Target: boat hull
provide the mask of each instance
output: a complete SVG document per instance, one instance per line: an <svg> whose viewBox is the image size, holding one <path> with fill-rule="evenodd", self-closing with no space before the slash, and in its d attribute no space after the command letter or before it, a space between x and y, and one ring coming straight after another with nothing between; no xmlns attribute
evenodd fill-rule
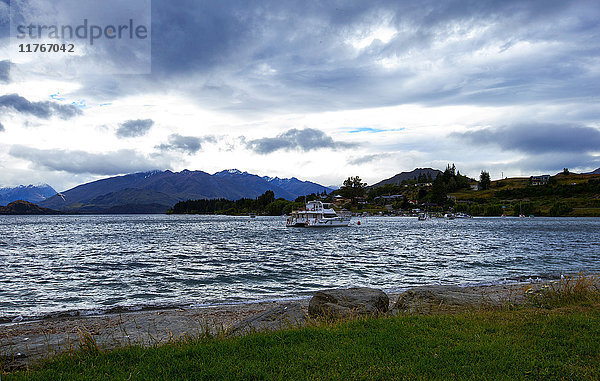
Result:
<svg viewBox="0 0 600 381"><path fill-rule="evenodd" d="M307 221L301 220L296 220L288 221L286 225L288 227L316 228L339 227L346 227L350 225L350 218L334 218L336 219L331 219L311 220Z"/></svg>

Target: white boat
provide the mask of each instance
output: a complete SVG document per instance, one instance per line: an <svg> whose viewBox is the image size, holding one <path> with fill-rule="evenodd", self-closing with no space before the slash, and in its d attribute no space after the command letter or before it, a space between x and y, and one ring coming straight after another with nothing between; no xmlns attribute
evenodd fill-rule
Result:
<svg viewBox="0 0 600 381"><path fill-rule="evenodd" d="M455 218L473 218L472 216L465 213L462 213L460 212L455 214Z"/></svg>
<svg viewBox="0 0 600 381"><path fill-rule="evenodd" d="M286 227L341 227L350 225L351 216L338 216L338 215L330 204L319 201L310 201L306 203L305 208L297 211L293 211L291 215L287 218Z"/></svg>

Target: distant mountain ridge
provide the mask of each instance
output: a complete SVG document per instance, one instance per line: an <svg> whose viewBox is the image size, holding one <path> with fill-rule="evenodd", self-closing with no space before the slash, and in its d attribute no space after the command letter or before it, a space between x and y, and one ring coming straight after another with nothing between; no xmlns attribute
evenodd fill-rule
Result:
<svg viewBox="0 0 600 381"><path fill-rule="evenodd" d="M597 169L591 172L583 173L586 174L600 174L600 168Z"/></svg>
<svg viewBox="0 0 600 381"><path fill-rule="evenodd" d="M233 169L218 172L212 175L202 171L193 171L185 170L180 172L164 171L154 171L131 174L103 179L80 185L39 203L40 206L66 212L87 213L163 213L177 202L186 200L223 198L233 200L244 198L256 198L268 190L272 190L277 198L281 197L290 200L306 194L332 190L318 184L296 179L267 178Z"/></svg>
<svg viewBox="0 0 600 381"><path fill-rule="evenodd" d="M322 193L324 192L329 193L335 189L328 187L312 182L308 181L302 181L294 177L290 178L286 178L282 179L278 177L274 177L263 176L262 178L268 182L293 194L300 196L306 195L314 193Z"/></svg>
<svg viewBox="0 0 600 381"><path fill-rule="evenodd" d="M410 180L417 179L421 174L426 176L431 175L431 178L434 179L443 172L439 170L430 168L417 168L412 171L408 172L402 172L393 176L393 177L383 180L375 184L370 186L370 187L374 188L388 184L394 184L399 185L405 180Z"/></svg>
<svg viewBox="0 0 600 381"><path fill-rule="evenodd" d="M45 200L50 197L57 194L57 193L52 187L47 184L41 184L39 185L22 185L15 187L8 187L0 188L0 206L5 206L14 201L21 200L33 203L38 203Z"/></svg>

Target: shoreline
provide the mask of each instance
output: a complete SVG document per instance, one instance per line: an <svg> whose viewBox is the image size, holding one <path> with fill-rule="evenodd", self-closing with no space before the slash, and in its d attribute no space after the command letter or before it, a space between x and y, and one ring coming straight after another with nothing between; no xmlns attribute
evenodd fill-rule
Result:
<svg viewBox="0 0 600 381"><path fill-rule="evenodd" d="M122 311L117 313L97 315L61 316L44 319L0 324L0 358L5 367L11 369L27 367L46 357L78 349L90 334L101 349L112 349L132 344L148 346L198 337L208 332L212 334L221 333L252 317L271 309L294 304L307 313L310 297L292 300L278 300L204 306L133 311ZM480 306L501 305L508 303L519 304L524 303L526 289L539 289L552 280L531 280L527 282L516 282L509 284L481 285L459 287L461 292L481 300ZM425 288L453 287L432 285L406 289L405 291L387 292L391 309L402 294L409 290ZM447 311L454 312L458 311L454 307Z"/></svg>
<svg viewBox="0 0 600 381"><path fill-rule="evenodd" d="M245 319L274 307L291 303L289 302L268 301L249 304L225 304L217 306L160 309L136 311L97 315L63 316L37 320L0 324L0 361L10 368L20 368L28 366L45 357L77 349L87 334L92 335L102 349L112 349L131 344L138 344L144 346L159 344L175 340L197 337L208 330L212 333L221 332ZM310 298L306 298L298 302L307 309Z"/></svg>
<svg viewBox="0 0 600 381"><path fill-rule="evenodd" d="M310 299L316 290L309 295L279 298L275 297L263 299L254 299L238 301L230 301L226 300L209 303L201 303L187 302L168 304L147 304L117 305L103 308L75 309L58 310L45 313L31 315L19 314L0 316L0 328L11 324L43 322L59 319L80 318L89 318L123 314L140 313L156 311L183 310L229 307L248 305L255 305L271 303L286 304ZM468 282L457 284L452 283L442 284L423 284L400 287L380 288L388 295L398 295L412 288L427 286L456 286L462 288L514 285L521 284L532 284L549 282L560 279L559 275L546 274L542 276L531 276L527 275L504 278L494 281Z"/></svg>
<svg viewBox="0 0 600 381"><path fill-rule="evenodd" d="M142 313L150 313L155 311L188 310L231 308L238 306L247 306L268 304L272 303L278 305L304 301L310 299L316 290L311 295L280 298L255 299L240 301L227 301L208 303L195 303L191 302L168 304L138 304L126 306L120 305L104 308L74 309L60 310L34 315L8 315L0 317L0 327L9 326L15 324L38 323L63 319L74 319L97 318L105 316ZM380 289L390 296L396 296L411 289L421 287L454 286L465 289L470 288L490 287L545 283L560 279L559 276L534 277L530 276L518 276L494 281L489 281L455 284L451 283L443 284L424 284Z"/></svg>

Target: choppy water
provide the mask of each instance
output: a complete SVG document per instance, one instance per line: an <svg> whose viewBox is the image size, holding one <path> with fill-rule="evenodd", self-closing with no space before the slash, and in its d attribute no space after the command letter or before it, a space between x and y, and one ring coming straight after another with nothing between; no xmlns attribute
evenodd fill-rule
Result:
<svg viewBox="0 0 600 381"><path fill-rule="evenodd" d="M420 284L476 284L531 277L554 277L564 273L600 270L600 219L536 218L489 218L419 221L415 218L360 218L361 225L347 228L321 229L286 228L284 217L266 217L188 216L152 215L148 216L0 216L0 318L6 320L18 315L33 317L67 311L100 312L118 308L136 308L154 306L196 305L305 297L315 290L326 287L367 286L396 290Z"/></svg>

